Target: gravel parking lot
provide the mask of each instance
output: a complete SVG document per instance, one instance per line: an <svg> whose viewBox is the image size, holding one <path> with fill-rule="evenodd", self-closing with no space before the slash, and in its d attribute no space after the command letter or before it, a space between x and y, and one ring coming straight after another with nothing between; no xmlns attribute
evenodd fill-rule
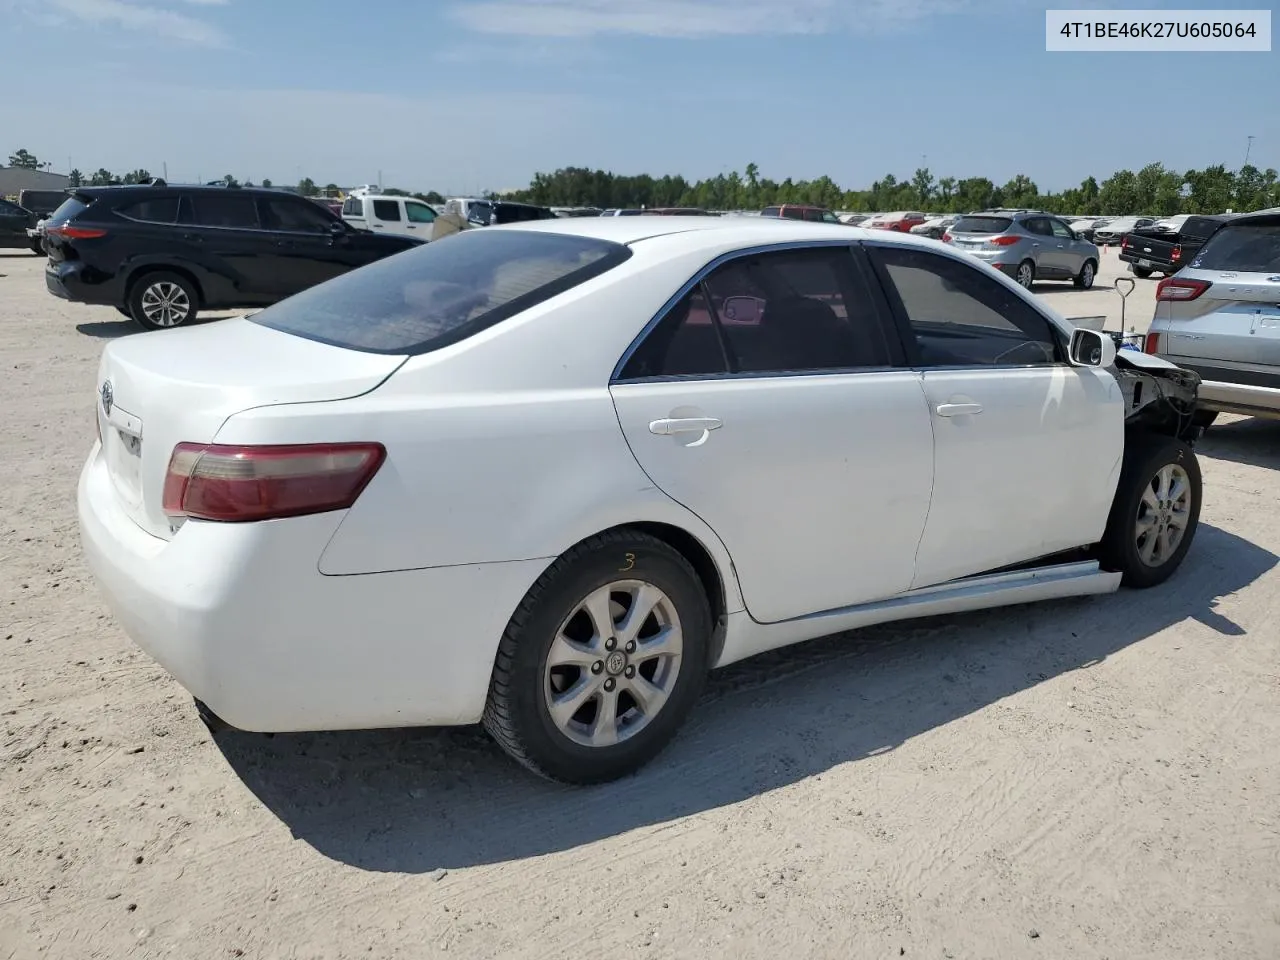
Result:
<svg viewBox="0 0 1280 960"><path fill-rule="evenodd" d="M1280 957L1280 523L1280 424L1227 417L1201 444L1206 496L1199 535L1181 571L1163 588L860 631L757 659L717 674L685 734L641 776L587 791L554 787L524 774L475 730L209 737L181 688L129 643L102 604L79 555L73 484L93 438L96 358L105 341L134 331L113 309L66 304L45 293L41 258L0 251L0 456L6 478L0 494L0 957L377 958L687 957L1260 958ZM1047 283L1037 289L1067 316L1107 314L1118 330L1117 254L1110 250L1093 292ZM1155 281L1137 281L1127 318L1141 332L1151 315Z"/></svg>

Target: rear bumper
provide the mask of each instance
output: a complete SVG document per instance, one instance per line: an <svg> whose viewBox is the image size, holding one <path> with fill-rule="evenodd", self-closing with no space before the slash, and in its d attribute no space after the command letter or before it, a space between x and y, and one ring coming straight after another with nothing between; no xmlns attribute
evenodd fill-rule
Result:
<svg viewBox="0 0 1280 960"><path fill-rule="evenodd" d="M534 560L355 576L320 575L316 562L345 514L337 513L254 524L186 523L170 541L143 532L122 510L96 443L78 483L78 512L83 552L112 610L130 638L216 714L245 731L276 732L474 723L482 713L498 642L510 616L547 561Z"/></svg>
<svg viewBox="0 0 1280 960"><path fill-rule="evenodd" d="M67 261L55 262L50 259L45 268L46 287L50 293L60 298L95 305L123 306L123 291L117 278L95 270L80 261Z"/></svg>
<svg viewBox="0 0 1280 960"><path fill-rule="evenodd" d="M1270 418L1280 418L1280 388L1238 384L1221 381L1202 380L1199 386L1198 405L1209 410Z"/></svg>

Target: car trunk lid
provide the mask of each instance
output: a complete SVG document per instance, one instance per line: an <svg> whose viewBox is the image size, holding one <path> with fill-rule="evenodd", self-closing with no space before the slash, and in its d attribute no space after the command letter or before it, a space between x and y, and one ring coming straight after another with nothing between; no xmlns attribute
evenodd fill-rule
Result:
<svg viewBox="0 0 1280 960"><path fill-rule="evenodd" d="M176 529L164 513L162 501L165 476L173 449L180 442L211 443L228 417L251 408L286 403L333 401L353 397L375 389L404 362L405 356L367 353L336 347L284 333L240 318L188 329L152 332L112 342L103 352L97 382L97 416L106 466L122 508L138 525L156 537L169 538Z"/></svg>

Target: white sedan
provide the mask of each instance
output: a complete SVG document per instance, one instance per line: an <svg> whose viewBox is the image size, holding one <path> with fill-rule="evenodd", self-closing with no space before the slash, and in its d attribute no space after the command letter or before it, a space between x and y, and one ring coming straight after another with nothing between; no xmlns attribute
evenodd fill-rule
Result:
<svg viewBox="0 0 1280 960"><path fill-rule="evenodd" d="M195 695L205 720L260 732L483 723L505 750L539 774L570 782L599 782L633 771L668 743L694 704L708 670L773 648L871 623L1156 584L1172 574L1191 544L1200 508L1200 474L1190 445L1196 376L1070 324L998 273L929 239L806 222L637 217L541 221L460 233L313 288L249 317L117 340L104 349L97 386L98 432L77 491L83 544L92 569L126 632Z"/></svg>

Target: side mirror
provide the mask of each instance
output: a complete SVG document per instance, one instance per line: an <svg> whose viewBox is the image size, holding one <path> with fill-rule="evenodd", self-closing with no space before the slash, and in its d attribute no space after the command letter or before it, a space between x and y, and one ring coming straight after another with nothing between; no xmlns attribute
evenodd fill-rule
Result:
<svg viewBox="0 0 1280 960"><path fill-rule="evenodd" d="M338 219L330 224L329 229L330 234L336 238L344 236L350 232L350 225L344 220Z"/></svg>
<svg viewBox="0 0 1280 960"><path fill-rule="evenodd" d="M759 298L748 296L733 296L725 299L721 305L720 316L725 323L739 325L755 325L760 323L764 311L765 301Z"/></svg>
<svg viewBox="0 0 1280 960"><path fill-rule="evenodd" d="M1113 365L1116 357L1117 347L1108 333L1081 328L1076 328L1072 334L1069 351L1070 362L1076 366L1107 367Z"/></svg>

